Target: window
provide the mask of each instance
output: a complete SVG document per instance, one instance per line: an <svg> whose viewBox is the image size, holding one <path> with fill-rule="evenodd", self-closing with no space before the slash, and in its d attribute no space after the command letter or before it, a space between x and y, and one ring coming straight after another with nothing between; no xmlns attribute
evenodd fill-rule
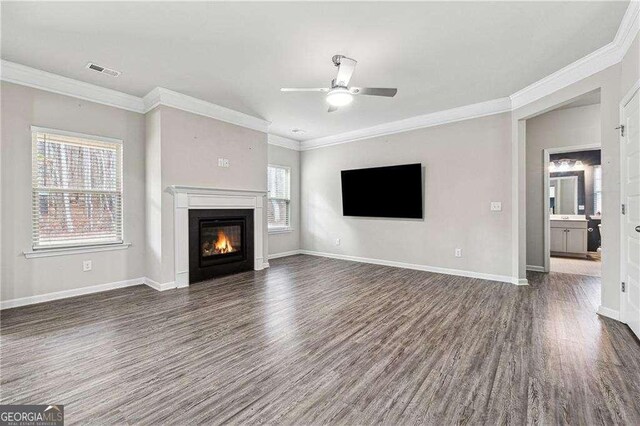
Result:
<svg viewBox="0 0 640 426"><path fill-rule="evenodd" d="M602 170L600 165L595 165L597 166L593 166L594 180L594 215L600 215L602 210Z"/></svg>
<svg viewBox="0 0 640 426"><path fill-rule="evenodd" d="M117 140L90 136L55 130L32 127L33 158L32 163L32 195L33 249L83 246L123 242L122 205L122 142Z"/></svg>
<svg viewBox="0 0 640 426"><path fill-rule="evenodd" d="M287 167L269 165L268 170L268 230L286 230L290 228L290 169Z"/></svg>

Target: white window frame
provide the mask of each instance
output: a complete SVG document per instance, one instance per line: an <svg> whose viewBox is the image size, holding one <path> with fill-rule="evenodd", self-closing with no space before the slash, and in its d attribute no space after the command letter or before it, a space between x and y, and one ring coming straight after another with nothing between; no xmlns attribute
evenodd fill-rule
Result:
<svg viewBox="0 0 640 426"><path fill-rule="evenodd" d="M291 214L291 167L282 165L274 164L268 164L268 168L270 167L275 168L286 169L288 176L288 189L287 187L288 198L285 199L281 198L273 198L269 192L268 195L268 200L275 199L286 201L287 209L287 214L288 222L287 226L273 226L268 221L267 228L269 234L273 234L289 232L293 230L291 223L292 219Z"/></svg>
<svg viewBox="0 0 640 426"><path fill-rule="evenodd" d="M101 136L87 134L43 127L31 126L32 146L32 176L35 172L36 162L35 153L37 150L37 134L41 133L80 138L94 141L121 145L120 152L119 164L117 164L117 178L120 185L121 201L122 205L120 219L120 234L118 240L106 242L92 241L80 242L76 244L58 244L36 245L36 241L33 240L34 233L32 229L32 251L24 252L25 257L30 258L53 256L89 252L116 250L128 248L131 244L124 242L124 213L125 209L124 198L124 175L123 171L124 163L124 153L123 140ZM37 212L32 204L32 226L35 226L36 222ZM32 180L31 196L34 197L34 192L43 190L41 188L35 187ZM75 190L73 192L83 192Z"/></svg>

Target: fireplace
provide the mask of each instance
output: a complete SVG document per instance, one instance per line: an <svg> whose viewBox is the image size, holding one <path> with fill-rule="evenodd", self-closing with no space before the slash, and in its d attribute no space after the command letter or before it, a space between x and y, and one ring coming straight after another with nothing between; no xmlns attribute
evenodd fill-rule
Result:
<svg viewBox="0 0 640 426"><path fill-rule="evenodd" d="M253 210L246 209L189 209L189 282L191 283L233 273L254 269L254 237Z"/></svg>

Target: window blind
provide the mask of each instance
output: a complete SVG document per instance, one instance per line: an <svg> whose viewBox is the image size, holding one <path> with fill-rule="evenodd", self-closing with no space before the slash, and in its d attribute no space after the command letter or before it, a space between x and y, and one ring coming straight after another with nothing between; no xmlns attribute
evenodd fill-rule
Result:
<svg viewBox="0 0 640 426"><path fill-rule="evenodd" d="M281 166L268 166L268 227L271 229L285 229L290 227L290 168Z"/></svg>
<svg viewBox="0 0 640 426"><path fill-rule="evenodd" d="M109 142L102 140L95 140L82 136L74 136L67 132L46 131L34 128L32 132L33 145L32 176L32 206L33 232L32 236L34 249L116 243L123 243L122 145L119 141Z"/></svg>
<svg viewBox="0 0 640 426"><path fill-rule="evenodd" d="M600 165L593 166L594 178L594 214L600 214L602 210L602 170Z"/></svg>

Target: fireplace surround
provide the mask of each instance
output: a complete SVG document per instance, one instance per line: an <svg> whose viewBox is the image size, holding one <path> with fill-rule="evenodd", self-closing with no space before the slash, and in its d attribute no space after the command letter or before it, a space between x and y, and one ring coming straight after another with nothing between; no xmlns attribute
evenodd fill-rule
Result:
<svg viewBox="0 0 640 426"><path fill-rule="evenodd" d="M253 210L247 209L189 209L189 281L192 283L233 273L254 269L253 218Z"/></svg>
<svg viewBox="0 0 640 426"><path fill-rule="evenodd" d="M173 256L174 260L173 271L175 278L173 287L181 288L189 286L190 282L195 282L190 279L189 250L189 210L226 210L230 209L251 210L253 214L253 270L261 270L269 266L264 255L267 251L266 197L267 191L220 189L216 188L176 185L167 187L167 192L173 195Z"/></svg>

